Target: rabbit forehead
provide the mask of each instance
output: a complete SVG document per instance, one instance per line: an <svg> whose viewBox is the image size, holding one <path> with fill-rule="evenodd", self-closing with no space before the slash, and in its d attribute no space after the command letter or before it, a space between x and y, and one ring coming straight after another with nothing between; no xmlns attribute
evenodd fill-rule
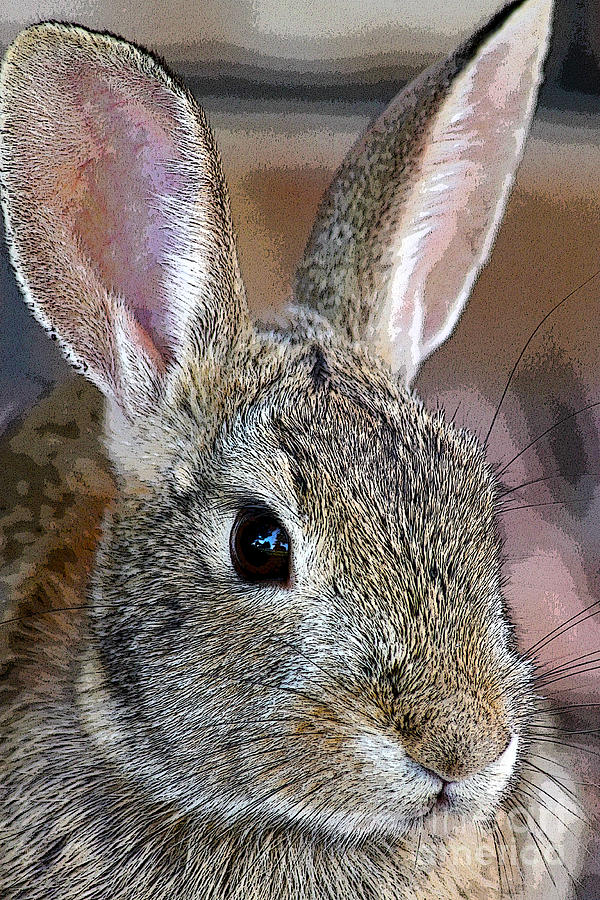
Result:
<svg viewBox="0 0 600 900"><path fill-rule="evenodd" d="M494 520L496 487L480 446L471 435L448 424L441 413L430 414L414 396L397 387L392 377L375 367L359 350L312 343L291 353L268 388L257 392L255 401L237 412L222 441L216 478L239 497L255 497L270 505L284 522L297 521L302 543L312 548L311 570L328 580L360 569L362 586L380 594L414 596L424 571L430 578L460 583L465 587L478 583L493 591L497 580L497 541Z"/></svg>

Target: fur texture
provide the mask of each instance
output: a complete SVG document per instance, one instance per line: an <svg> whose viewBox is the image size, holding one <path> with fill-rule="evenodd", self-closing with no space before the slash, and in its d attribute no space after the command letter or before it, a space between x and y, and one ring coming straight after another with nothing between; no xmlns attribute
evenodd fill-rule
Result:
<svg viewBox="0 0 600 900"><path fill-rule="evenodd" d="M153 60L120 40L50 23L25 31L8 53L1 79L3 196L13 260L31 308L107 397L101 449L98 397L86 389L77 399L59 394L12 439L6 465L19 466L33 441L39 446L37 468L25 475L3 523L3 577L10 594L2 657L0 891L7 900L52 898L310 900L420 900L568 894L571 886L557 862L527 855L538 805L519 793L532 749L530 727L536 708L529 661L520 656L502 594L501 549L495 525L499 486L474 437L426 410L403 382L429 351L421 337L406 350L396 376L362 309L381 300L393 335L396 312L415 298L353 289L332 260L324 269L337 285L321 294L314 266L314 243L343 248L379 279L382 254L354 228L359 253L347 246L341 221L312 236L287 325L273 331L249 324L237 265L226 190L209 128L189 95ZM497 56L513 89L522 91L512 125L515 149L505 168L513 171L531 113L549 26L549 5L540 0L511 6L439 72L426 122L434 130L464 117L462 74L476 93L493 157L506 124L502 93L489 88L488 58ZM230 556L230 535L238 511L251 505L271 509L288 532L292 548L290 583L247 583L238 576ZM465 285L489 249L508 178L493 173L497 201L461 266ZM415 291L437 325L428 342L444 340L464 301L460 288L454 304L434 291ZM381 194L355 152L347 165L375 226L381 221ZM572 860L582 841L565 791L553 839ZM413 128L424 153L429 132L409 113L399 129L401 100L396 102L385 145L406 152L397 135ZM439 203L441 219L469 232L472 221L451 190ZM29 140L33 84L43 76L48 90ZM414 196L431 161L412 152L409 175ZM402 243L401 224L383 232L389 254ZM509 71L515 33L526 50ZM128 210L117 216L114 191L124 191ZM481 174L484 212L490 185ZM59 92L66 98L58 118L54 104ZM502 127L489 126L496 106ZM392 194L396 178L381 175ZM122 251L133 271L121 272ZM433 252L425 240L419 259Z"/></svg>

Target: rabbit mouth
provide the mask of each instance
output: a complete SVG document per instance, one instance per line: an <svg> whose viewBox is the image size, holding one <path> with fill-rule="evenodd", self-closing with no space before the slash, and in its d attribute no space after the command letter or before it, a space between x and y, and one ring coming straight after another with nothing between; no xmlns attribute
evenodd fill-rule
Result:
<svg viewBox="0 0 600 900"><path fill-rule="evenodd" d="M452 780L418 763L399 747L397 742L383 736L363 736L357 740L356 751L360 753L365 764L363 774L368 775L367 790L376 792L380 799L379 809L386 807L395 819L409 830L415 827L425 827L436 832L455 828L462 823L484 822L493 818L509 784L515 768L519 744L519 737L513 733L507 746L497 759L469 775Z"/></svg>
<svg viewBox="0 0 600 900"><path fill-rule="evenodd" d="M441 837L446 836L466 826L491 818L496 811L495 804L489 806L483 816L481 806L456 795L449 794L442 790L423 806L422 812L409 820L409 830L423 831Z"/></svg>
<svg viewBox="0 0 600 900"><path fill-rule="evenodd" d="M420 810L408 818L409 829L415 828L419 829L424 828L433 833L447 833L468 820L473 821L476 817L471 804L467 804L461 799L445 793L444 788L438 793L431 797L428 801L424 802Z"/></svg>

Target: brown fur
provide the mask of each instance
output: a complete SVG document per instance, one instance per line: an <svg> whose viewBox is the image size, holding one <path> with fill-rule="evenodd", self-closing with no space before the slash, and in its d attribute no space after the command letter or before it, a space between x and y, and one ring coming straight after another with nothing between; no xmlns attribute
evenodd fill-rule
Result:
<svg viewBox="0 0 600 900"><path fill-rule="evenodd" d="M349 327L357 297L351 291L300 304L280 329L253 328L247 319L220 165L205 120L186 93L149 58L110 37L52 25L38 26L16 41L3 68L3 192L13 259L32 310L106 394L104 424L96 391L76 380L47 399L7 444L4 465L15 474L1 522L2 573L9 598L2 655L0 891L6 899L77 898L228 900L422 900L546 895L554 880L566 897L570 882L542 856L528 858L532 831L516 827L540 815L534 798L514 813L531 749L531 721L536 708L529 662L519 655L502 594L501 549L496 527L498 484L475 437L427 411L371 349L367 324ZM168 182L174 160L185 159L199 194L174 177L172 202L189 215L174 218L159 196L134 211L141 259L158 261L142 302L114 283L113 242L130 238L107 204L98 222L86 204L101 176L121 186L122 161L109 149L123 138L111 115L127 108L137 124L134 158L142 151L153 185ZM73 91L65 61L92 67L99 89L88 97L105 129L89 152L89 123L70 96L64 103L75 150L65 150L59 192L45 142L23 146L28 94L19 90L24 74L48 70L49 91ZM291 584L247 584L235 574L228 547L236 512L256 502L273 510L291 534ZM32 201L28 178L40 155L45 163L37 190L60 222L54 231L36 231L39 195ZM574 814L552 824L555 841L575 859ZM440 789L439 777L455 783L448 816L427 814ZM64 146L54 106L40 112L39 131ZM42 265L49 257L66 278L62 296L43 280ZM166 100L158 113L129 87L140 80ZM456 59L476 67L478 40ZM199 162L205 153L213 177L207 189ZM162 121L171 108L174 137ZM173 257L186 275L177 282ZM65 189L83 177L86 189Z"/></svg>

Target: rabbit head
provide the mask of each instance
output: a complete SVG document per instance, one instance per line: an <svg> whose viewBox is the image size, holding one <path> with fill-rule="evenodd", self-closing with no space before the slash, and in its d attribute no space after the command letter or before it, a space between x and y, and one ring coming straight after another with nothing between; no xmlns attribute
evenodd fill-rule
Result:
<svg viewBox="0 0 600 900"><path fill-rule="evenodd" d="M72 361L106 396L106 444L119 481L119 496L108 511L89 591L90 621L75 680L82 723L107 760L145 795L223 825L297 826L351 841L377 834L398 838L442 806L455 820L492 818L519 770L533 705L529 664L520 657L502 594L501 549L495 523L498 484L475 437L425 409L409 388L421 363L452 331L491 247L533 112L550 26L551 0L514 2L448 59L428 70L399 95L348 154L324 199L297 275L286 322L272 329L249 321L221 164L204 114L187 92L148 54L119 39L68 25L42 24L23 31L6 55L1 78L3 203L13 264L31 310Z"/></svg>

